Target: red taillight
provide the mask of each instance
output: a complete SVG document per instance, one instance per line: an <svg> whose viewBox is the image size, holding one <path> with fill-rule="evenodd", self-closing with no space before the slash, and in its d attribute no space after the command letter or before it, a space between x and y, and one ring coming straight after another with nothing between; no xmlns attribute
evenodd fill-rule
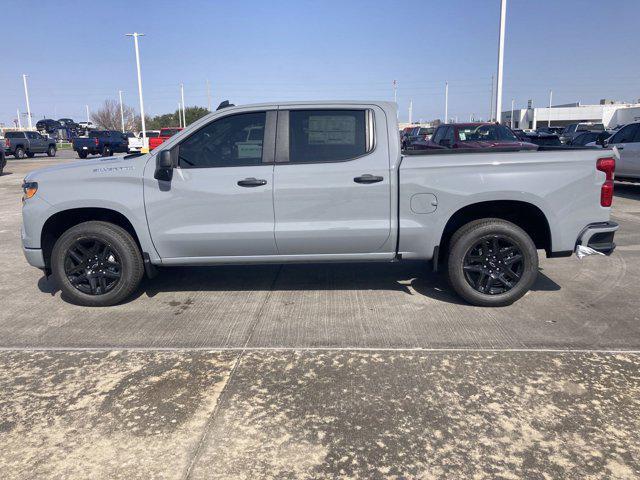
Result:
<svg viewBox="0 0 640 480"><path fill-rule="evenodd" d="M95 146L98 146L99 144L99 139L96 137L94 140Z"/></svg>
<svg viewBox="0 0 640 480"><path fill-rule="evenodd" d="M614 187L613 178L614 180L615 164L615 158L599 158L596 165L597 170L605 173L606 178L601 188L601 207L611 207L613 199Z"/></svg>
<svg viewBox="0 0 640 480"><path fill-rule="evenodd" d="M5 138L5 147L9 148L10 146L10 142L8 138Z"/></svg>

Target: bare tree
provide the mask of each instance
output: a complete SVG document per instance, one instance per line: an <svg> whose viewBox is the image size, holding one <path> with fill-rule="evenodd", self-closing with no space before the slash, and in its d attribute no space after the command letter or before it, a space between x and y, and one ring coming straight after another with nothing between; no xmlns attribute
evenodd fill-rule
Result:
<svg viewBox="0 0 640 480"><path fill-rule="evenodd" d="M115 130L120 131L122 127L120 109L120 105L118 101L111 99L106 99L101 108L91 114L91 121L98 127L107 130ZM124 124L125 131L133 131L139 128L138 124L140 123L133 108L123 104Z"/></svg>

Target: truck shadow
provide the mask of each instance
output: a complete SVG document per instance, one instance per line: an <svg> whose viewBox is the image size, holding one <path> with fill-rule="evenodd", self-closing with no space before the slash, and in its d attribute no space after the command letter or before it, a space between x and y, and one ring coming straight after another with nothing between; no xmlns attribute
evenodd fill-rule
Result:
<svg viewBox="0 0 640 480"><path fill-rule="evenodd" d="M624 183L616 182L614 188L614 196L619 197L635 200L640 200L640 183L635 184L633 183Z"/></svg>
<svg viewBox="0 0 640 480"><path fill-rule="evenodd" d="M397 291L410 295L419 295L454 304L465 305L448 284L443 273L434 273L423 263L388 264L365 263L361 264L318 264L202 267L177 267L161 270L159 276L151 280L145 279L137 295L146 295L151 298L162 292L201 291L258 291L349 290ZM536 291L558 291L561 287L541 271L532 289Z"/></svg>
<svg viewBox="0 0 640 480"><path fill-rule="evenodd" d="M152 298L161 293L184 292L277 291L329 290L342 291L356 290L397 291L410 295L420 295L453 304L465 305L448 284L443 273L433 273L426 264L418 262L408 262L400 264L379 264L375 263L272 265L195 267L176 267L161 269L159 275L153 279L145 278L137 292L124 303L128 303L143 295ZM541 271L532 290L537 291L558 291L561 287ZM52 279L42 276L37 284L40 291L55 296L59 291Z"/></svg>

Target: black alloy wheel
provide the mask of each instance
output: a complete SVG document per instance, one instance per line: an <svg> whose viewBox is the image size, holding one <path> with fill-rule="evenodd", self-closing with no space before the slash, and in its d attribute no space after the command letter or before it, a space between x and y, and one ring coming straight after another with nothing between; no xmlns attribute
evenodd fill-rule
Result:
<svg viewBox="0 0 640 480"><path fill-rule="evenodd" d="M90 295L103 295L113 290L121 279L122 271L121 263L115 250L107 243L97 238L89 237L79 239L69 247L66 253L64 264L64 271L70 283L80 292Z"/></svg>
<svg viewBox="0 0 640 480"><path fill-rule="evenodd" d="M523 254L517 245L507 237L502 235L491 235L481 239L468 250L465 256L463 266L465 278L471 287L482 294L493 295L509 292L520 281L524 268L524 259Z"/></svg>

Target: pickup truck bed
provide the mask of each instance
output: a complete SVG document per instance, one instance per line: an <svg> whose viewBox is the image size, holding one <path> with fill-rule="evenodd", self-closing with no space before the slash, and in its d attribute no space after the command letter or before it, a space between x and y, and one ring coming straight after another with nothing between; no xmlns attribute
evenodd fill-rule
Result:
<svg viewBox="0 0 640 480"><path fill-rule="evenodd" d="M131 295L144 272L154 276L156 266L261 263L425 260L445 271L455 291L473 305L508 305L526 293L537 277L539 249L550 257L571 255L574 251L611 254L617 225L609 221L616 150L508 151L485 149L468 154L445 151L403 155L400 149L395 104L384 102L300 102L230 107L210 114L173 136L149 154L59 166L34 172L25 179L23 245L28 262L52 274L70 300L84 305L111 305Z"/></svg>

